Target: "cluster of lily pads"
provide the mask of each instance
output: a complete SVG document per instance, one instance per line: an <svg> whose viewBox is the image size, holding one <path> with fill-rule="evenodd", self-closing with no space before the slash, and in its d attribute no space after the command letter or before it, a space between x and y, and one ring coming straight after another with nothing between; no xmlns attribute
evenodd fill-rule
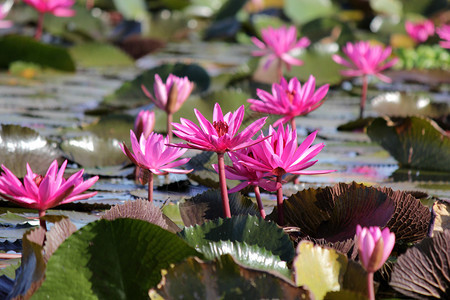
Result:
<svg viewBox="0 0 450 300"><path fill-rule="evenodd" d="M115 149L115 157L104 155L104 161L120 166L104 176L117 177L132 162L134 169L125 175L147 185L147 196L115 206L101 213L101 220L92 222L79 229L67 217L46 215L46 210L61 204L75 203L93 196L98 176L87 178L83 169L66 176L67 159L59 166L62 156L81 167L86 167L81 156L70 152L74 145L86 148L93 142L87 137L50 142L31 129L15 125L2 124L0 139L2 166L0 177L0 197L15 204L38 211L40 226L26 232L22 238L21 261L14 278L3 275L1 293L6 299L91 298L168 299L183 298L206 299L226 298L235 299L358 299L393 298L400 294L415 298L446 298L450 295L449 250L450 231L444 220L437 218L435 207L422 204L423 194L410 191L395 191L386 187L368 186L354 182L300 190L287 195L282 188L289 182L297 185L306 176L330 173L336 170L309 170L319 160L311 160L325 147L324 143L313 145L318 130L301 139L298 133L298 118L321 108L331 87L328 83L315 88L320 78L308 73L305 80L292 75L292 69L307 63L307 57L297 58L312 43L308 37L300 38L296 26L281 25L261 28L261 37L249 38L258 49L253 52L255 66L227 78L228 85L246 84L251 96L238 91L239 97L224 108L227 99L210 100L206 106L214 108L209 111L203 110L202 100L192 104L196 122L183 106L193 93L207 89L209 77L201 66L190 64L161 65L126 83L103 103L105 109L122 109L124 99L129 99L137 107L152 104L160 110L139 109L129 134L121 143L111 138L107 147ZM388 84L393 80L384 73L399 61L391 47L364 40L358 42L347 42L342 48L343 54L328 53L328 59L347 68L340 71L343 76L361 78L361 97L358 121L368 124L365 129L371 139L380 143L403 167L448 172L450 164L449 135L433 120L420 116L363 118L371 75ZM179 186L167 176L172 173L186 175L190 182L210 188L178 203L181 224L164 214L154 199L154 183L156 179ZM35 38L40 41L45 25L44 14L66 17L75 16L74 1L30 1L24 1L36 9L38 16ZM238 22L233 7L243 8L245 1L225 1L206 34L215 35L219 25ZM405 22L405 29L415 43L422 43L434 34L434 23L427 22ZM441 59L446 62L450 37L450 25L439 24ZM19 41L35 47L48 46L23 37L13 35L0 38L0 43L9 47ZM43 62L33 56L29 61L23 51L0 63L23 61L30 63ZM277 198L273 210L267 213L260 195ZM261 1L249 1L246 13L265 8ZM316 11L311 3L312 21L329 13L327 9ZM24 131L28 140L15 141L10 131ZM387 102L398 103L403 95L391 93ZM34 157L43 157L37 166L26 164ZM423 151L423 136L434 146ZM418 111L427 105L413 100ZM437 114L436 121L446 125L447 121ZM170 1L161 1L167 7L178 6ZM85 9L92 9L95 2L88 1ZM265 83L257 82L258 75L267 78ZM286 15L296 21L295 17L285 9ZM105 120L107 130L115 131ZM288 7L295 6L292 1L286 1ZM373 10L380 9L374 0ZM230 180L239 182L230 187ZM50 59L43 65L52 66ZM382 100L375 98L373 106Z"/></svg>

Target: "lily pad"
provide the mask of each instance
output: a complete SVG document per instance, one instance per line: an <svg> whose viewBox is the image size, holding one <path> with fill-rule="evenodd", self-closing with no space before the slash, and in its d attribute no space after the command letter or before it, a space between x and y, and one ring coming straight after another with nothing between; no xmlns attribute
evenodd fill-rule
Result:
<svg viewBox="0 0 450 300"><path fill-rule="evenodd" d="M81 137L65 140L61 145L62 149L70 159L84 167L90 168L124 164L129 163L129 160L125 154L121 151L120 146L121 142L115 139L104 139L93 136L83 136Z"/></svg>
<svg viewBox="0 0 450 300"><path fill-rule="evenodd" d="M426 238L419 244L407 250L407 252L399 257L397 262L394 267L390 284L394 289L409 297L416 299L430 299L434 298L441 299L448 299L450 296L450 263L449 259L450 247L450 229L436 234L433 238Z"/></svg>
<svg viewBox="0 0 450 300"><path fill-rule="evenodd" d="M197 248L197 250L205 255L205 258L212 260L225 254L229 254L241 264L247 267L264 271L276 272L291 280L292 275L285 261L282 261L279 257L274 255L269 251L256 245L249 245L246 243L226 241L220 241L218 242L210 242L210 243Z"/></svg>
<svg viewBox="0 0 450 300"><path fill-rule="evenodd" d="M9 54L0 56L0 68L7 69L12 62L19 61L35 63L41 66L63 71L71 72L75 71L75 64L70 55L67 49L58 46L40 43L30 37L14 35L7 35L0 38L0 47L4 52Z"/></svg>
<svg viewBox="0 0 450 300"><path fill-rule="evenodd" d="M438 103L433 101L430 95L416 93L394 92L389 92L380 95L372 99L371 102L372 108L380 114L380 115L392 117L406 117L416 115L424 116L432 118L436 118L450 114L450 107L448 103L442 102Z"/></svg>
<svg viewBox="0 0 450 300"><path fill-rule="evenodd" d="M332 15L336 12L336 8L331 0L319 0L321 1L313 0L285 0L284 5L283 12L293 21L298 24L304 24L315 19Z"/></svg>
<svg viewBox="0 0 450 300"><path fill-rule="evenodd" d="M373 142L377 142L391 154L398 162L401 167L407 167L417 169L441 171L450 172L450 140L447 134L433 121L426 118L418 117L394 118L385 117L375 119L367 129L367 133Z"/></svg>
<svg viewBox="0 0 450 300"><path fill-rule="evenodd" d="M297 255L293 263L295 275L295 281L298 286L303 285L308 286L314 294L317 299L323 299L328 292L335 292L343 290L349 290L367 296L367 290L365 277L367 276L363 268L358 264L348 260L346 256L338 253L332 249L323 248L319 246L315 246L312 242L302 241L297 248ZM351 279L345 276L347 272L352 273Z"/></svg>
<svg viewBox="0 0 450 300"><path fill-rule="evenodd" d="M79 44L72 47L69 50L72 56L75 60L79 66L86 67L122 67L133 66L134 64L133 60L125 53L121 50L112 45L101 43L82 43L84 44Z"/></svg>
<svg viewBox="0 0 450 300"><path fill-rule="evenodd" d="M162 80L165 81L167 77L171 74L181 77L187 76L189 80L195 83L195 90L200 91L204 91L208 89L210 82L210 78L207 72L201 67L195 64L187 64L177 63L175 64L165 64L144 72L133 80L126 82L117 90L113 94L106 97L103 103L109 106L122 107L134 107L151 103L151 100L148 99L142 91L141 85L145 85L151 92L153 88L154 78L155 74L159 74Z"/></svg>
<svg viewBox="0 0 450 300"><path fill-rule="evenodd" d="M196 225L192 227L185 227L179 234L187 243L193 246L198 247L209 244L209 242L230 241L244 242L250 245L257 245L270 251L275 255L279 256L282 260L287 262L291 261L294 256L294 249L288 235L283 232L274 222L268 222L261 218L253 216L234 216L229 219L218 219L206 222L201 225Z"/></svg>
<svg viewBox="0 0 450 300"><path fill-rule="evenodd" d="M157 289L150 290L149 294L151 299L181 299L188 295L193 299L302 299L313 299L313 295L305 288L295 286L292 282L270 273L247 268L240 265L229 255L224 255L214 261L209 262L205 262L197 258L188 258L185 262L175 265L169 269L165 273L164 277Z"/></svg>
<svg viewBox="0 0 450 300"><path fill-rule="evenodd" d="M0 134L0 163L5 165L9 169L19 178L23 178L26 173L26 163L29 163L33 171L37 174L45 174L51 162L57 159L61 161L61 154L57 147L32 129L16 125L8 125L2 124Z"/></svg>
<svg viewBox="0 0 450 300"><path fill-rule="evenodd" d="M112 221L100 220L87 225L78 231L66 240L48 262L45 282L34 296L34 299L63 298L106 298L111 299L118 298L139 299L147 297L149 287L155 286L161 279L160 270L184 259L189 256L202 256L183 242L180 238L156 225L139 220L127 219L118 219Z"/></svg>
<svg viewBox="0 0 450 300"><path fill-rule="evenodd" d="M221 194L218 189L210 189L201 194L195 196L184 201L179 204L180 210L180 214L185 226L192 226L196 224L200 225L207 221L214 220L223 217L223 209L222 205ZM230 210L232 215L259 215L259 211L255 203L254 203L248 198L239 193L229 194Z"/></svg>

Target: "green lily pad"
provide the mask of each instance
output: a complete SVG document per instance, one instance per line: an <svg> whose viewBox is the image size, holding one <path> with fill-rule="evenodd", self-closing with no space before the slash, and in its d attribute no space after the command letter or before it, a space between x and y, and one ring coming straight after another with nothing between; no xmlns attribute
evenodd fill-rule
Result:
<svg viewBox="0 0 450 300"><path fill-rule="evenodd" d="M9 54L0 56L0 68L7 69L12 62L19 61L35 63L41 66L63 71L71 72L75 71L75 64L70 55L67 49L58 46L40 43L30 37L14 35L7 35L0 38L0 47L4 52Z"/></svg>
<svg viewBox="0 0 450 300"><path fill-rule="evenodd" d="M129 145L130 137L130 130L134 128L135 117L128 114L116 113L112 113L110 112L99 117L98 121L83 127L83 131L88 131L93 133L100 138L106 139L111 138L116 139L120 141L126 141Z"/></svg>
<svg viewBox="0 0 450 300"><path fill-rule="evenodd" d="M143 18L147 16L147 8L146 1L142 0L113 0L114 4L116 8L121 14L126 19L131 20L142 21Z"/></svg>
<svg viewBox="0 0 450 300"><path fill-rule="evenodd" d="M85 43L76 45L70 48L69 51L76 62L79 66L86 67L109 67L107 66L121 67L134 66L134 61L128 55L118 48L112 45L101 43L97 43Z"/></svg>
<svg viewBox="0 0 450 300"><path fill-rule="evenodd" d="M207 221L214 220L223 217L223 209L222 205L221 194L218 189L210 189L201 194L195 196L184 201L179 204L180 210L180 214L185 226L192 226L196 224L202 224ZM259 211L255 203L254 203L248 198L239 193L229 194L230 210L232 215L259 215Z"/></svg>
<svg viewBox="0 0 450 300"><path fill-rule="evenodd" d="M104 139L93 136L85 136L66 140L61 144L61 148L71 160L84 167L90 168L125 164L129 163L129 159L127 157L122 151L120 147L121 142L115 139Z"/></svg>
<svg viewBox="0 0 450 300"><path fill-rule="evenodd" d="M283 261L290 262L294 256L294 249L292 243L287 235L273 222L268 222L261 218L254 216L234 216L229 219L218 219L206 222L201 225L196 225L192 227L185 227L179 234L187 243L193 246L198 247L209 244L209 242L230 241L244 242L250 245L257 245L270 251L275 255L279 256Z"/></svg>
<svg viewBox="0 0 450 300"><path fill-rule="evenodd" d="M298 24L304 24L315 19L329 16L336 13L337 8L333 5L333 1L329 0L319 0L321 1L313 0L285 0L284 3L283 12L292 20Z"/></svg>
<svg viewBox="0 0 450 300"><path fill-rule="evenodd" d="M8 225L16 226L17 225L28 223L30 220L30 219L23 216L19 215L15 213L12 213L8 211L7 213L3 214L0 215L0 222L3 226Z"/></svg>
<svg viewBox="0 0 450 300"><path fill-rule="evenodd" d="M47 171L50 164L56 159L62 161L60 152L56 146L40 135L34 130L29 128L16 125L8 125L2 124L0 130L0 164L4 165L14 173L19 178L23 178L26 173L26 163L29 163L34 173L39 174L45 174Z"/></svg>
<svg viewBox="0 0 450 300"><path fill-rule="evenodd" d="M450 172L450 140L447 134L433 121L426 118L418 117L394 118L385 117L375 119L367 129L367 133L371 140L378 143L394 157L402 168L409 168Z"/></svg>
<svg viewBox="0 0 450 300"><path fill-rule="evenodd" d="M111 221L101 220L88 224L66 240L48 262L45 282L34 296L34 299L63 298L91 299L98 298L119 299L117 298L138 299L147 297L149 288L155 286L161 279L161 269L166 268L171 264L181 261L189 256L197 256L201 255L183 242L180 238L156 225L141 220L125 219L118 219Z"/></svg>
<svg viewBox="0 0 450 300"><path fill-rule="evenodd" d="M157 289L150 290L150 299L181 299L189 295L191 299L300 299L313 299L313 295L305 288L297 287L290 281L271 273L250 269L240 265L229 255L224 255L213 261L205 262L197 258L188 258L185 262L175 265L167 270L161 283L159 284Z"/></svg>
<svg viewBox="0 0 450 300"><path fill-rule="evenodd" d="M376 13L389 15L392 16L398 17L402 15L403 3L399 0L370 0L369 2L371 7Z"/></svg>
<svg viewBox="0 0 450 300"><path fill-rule="evenodd" d="M353 29L349 23L340 20L334 16L329 17L325 17L313 20L303 25L301 29L302 36L307 36L311 41L313 43L319 42L320 40L325 39L332 41L336 38L335 42L341 45L345 44L347 42L353 42L356 38L353 32ZM335 29L340 29L340 33L335 37L331 36L331 34Z"/></svg>
<svg viewBox="0 0 450 300"><path fill-rule="evenodd" d="M338 253L332 249L323 248L315 245L311 242L302 241L297 248L297 255L293 263L295 275L295 281L298 286L305 285L309 287L317 299L323 299L328 292L336 292L345 289L349 290L351 287L353 291L361 294L367 297L366 276L366 272L359 264L348 261L347 257ZM352 277L345 281L345 274L348 272L353 272Z"/></svg>
<svg viewBox="0 0 450 300"><path fill-rule="evenodd" d="M164 82L170 73L171 74L181 77L187 76L189 80L195 83L195 90L200 91L204 91L208 89L210 82L210 78L207 72L201 67L195 64L186 64L178 63L176 64L165 64L144 72L133 80L126 82L117 90L112 94L106 97L103 103L109 106L126 107L135 107L151 103L151 100L146 97L142 90L141 85L145 85L150 91L153 91L154 75L158 73Z"/></svg>
<svg viewBox="0 0 450 300"><path fill-rule="evenodd" d="M256 245L249 245L244 242L218 241L220 242L211 242L208 244L200 246L196 250L204 254L206 258L212 260L225 254L229 254L240 263L245 266L254 269L277 272L290 280L292 275L285 261L282 261L279 257L274 255L269 251Z"/></svg>

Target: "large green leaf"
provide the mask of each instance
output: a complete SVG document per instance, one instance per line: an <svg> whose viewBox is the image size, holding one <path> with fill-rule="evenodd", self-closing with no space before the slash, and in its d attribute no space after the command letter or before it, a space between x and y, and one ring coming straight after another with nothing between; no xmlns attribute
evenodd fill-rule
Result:
<svg viewBox="0 0 450 300"><path fill-rule="evenodd" d="M12 62L19 61L35 63L42 66L64 71L72 72L75 71L75 64L66 48L53 45L43 44L30 37L14 35L8 35L6 36L0 37L0 47L3 53L7 53L9 55L0 55L0 68L7 69Z"/></svg>
<svg viewBox="0 0 450 300"><path fill-rule="evenodd" d="M147 297L148 289L156 285L161 280L161 269L168 268L170 264L179 262L189 256L201 255L185 243L177 236L155 225L141 220L125 219L117 219L112 221L100 220L87 225L74 234L63 243L50 259L48 263L45 282L34 296L34 299L62 298L83 299L142 299Z"/></svg>
<svg viewBox="0 0 450 300"><path fill-rule="evenodd" d="M406 167L418 169L441 171L450 172L450 140L448 135L433 121L426 118L419 117L393 118L376 118L367 129L367 133L373 142L377 142L391 154L398 162L401 167Z"/></svg>
<svg viewBox="0 0 450 300"><path fill-rule="evenodd" d="M399 0L370 0L369 2L372 9L377 13L390 15L398 17L402 15L403 3Z"/></svg>
<svg viewBox="0 0 450 300"><path fill-rule="evenodd" d="M142 0L113 0L114 4L118 11L122 14L125 19L131 20L135 20L139 21L143 19L146 15L147 12L146 1Z"/></svg>
<svg viewBox="0 0 450 300"><path fill-rule="evenodd" d="M114 46L108 44L100 43L84 43L71 47L69 50L71 54L74 58L78 65L85 67L108 67L106 66L122 67L133 66L134 62L128 55L118 48Z"/></svg>
<svg viewBox="0 0 450 300"><path fill-rule="evenodd" d="M285 0L283 10L285 14L295 22L299 24L303 24L318 18L325 17L335 13L336 11L336 7L334 7L331 0Z"/></svg>
<svg viewBox="0 0 450 300"><path fill-rule="evenodd" d="M316 246L311 242L302 241L298 246L296 259L295 257L293 264L295 275L295 281L298 286L305 285L309 287L317 299L323 299L328 292L334 292L346 289L346 284L352 287L354 291L366 295L367 294L365 282L366 274L359 264L349 264L347 257L337 252L333 249L329 249ZM345 280L345 274L349 269L353 269L352 272L355 272L350 280Z"/></svg>
<svg viewBox="0 0 450 300"><path fill-rule="evenodd" d="M222 255L229 254L237 261L245 266L255 269L268 271L268 270L277 272L283 275L290 280L292 275L285 261L282 261L279 257L274 255L270 251L256 245L249 245L246 243L226 241L221 241L217 242L210 242L210 243L197 248L197 250L205 255L205 258L213 260L213 259L218 258Z"/></svg>
<svg viewBox="0 0 450 300"><path fill-rule="evenodd" d="M246 268L236 263L230 255L224 255L212 262L204 262L196 258L189 258L185 262L176 265L169 269L157 289L150 291L150 298L154 300L159 299L182 299L186 298L203 300L204 299L285 299L289 300L298 299L313 299L313 295L307 289L295 286L292 282L267 272L259 271Z"/></svg>
<svg viewBox="0 0 450 300"><path fill-rule="evenodd" d="M111 95L107 96L104 101L105 104L114 106L123 107L121 106L130 107L151 103L151 100L146 97L142 90L141 85L145 85L150 92L153 92L154 74L158 74L164 82L170 73L171 74L181 77L187 76L189 80L195 82L195 89L199 91L204 91L208 89L210 82L210 78L207 72L201 66L194 64L187 64L178 63L174 64L165 64L144 72L133 80L125 83Z"/></svg>
<svg viewBox="0 0 450 300"><path fill-rule="evenodd" d="M178 234L189 244L195 247L199 247L206 245L210 242L229 241L245 242L249 245L257 245L271 251L274 255L278 255L283 260L288 262L291 261L294 255L294 248L287 234L274 223L265 221L264 219L254 216L233 216L232 218L226 219L218 219L207 222L201 225L196 225L192 227L186 227Z"/></svg>

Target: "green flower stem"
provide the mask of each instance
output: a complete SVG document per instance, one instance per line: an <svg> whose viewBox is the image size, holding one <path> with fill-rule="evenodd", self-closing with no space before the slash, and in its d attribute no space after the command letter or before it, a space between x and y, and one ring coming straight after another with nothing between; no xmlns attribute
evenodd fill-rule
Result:
<svg viewBox="0 0 450 300"><path fill-rule="evenodd" d="M257 202L258 207L260 212L261 217L264 219L265 219L266 215L262 202L260 192L259 186L255 185L254 186L254 191Z"/></svg>
<svg viewBox="0 0 450 300"><path fill-rule="evenodd" d="M284 218L283 203L283 199L282 182L282 176L280 175L278 176L277 177L277 183L280 183L280 187L277 191L277 202L278 220L278 225L282 226L283 224L284 226Z"/></svg>
<svg viewBox="0 0 450 300"><path fill-rule="evenodd" d="M227 218L231 218L231 214L229 202L228 193L226 182L225 169L224 157L224 153L217 153L218 157L218 163L219 179L220 191L221 189L222 202L224 217Z"/></svg>

